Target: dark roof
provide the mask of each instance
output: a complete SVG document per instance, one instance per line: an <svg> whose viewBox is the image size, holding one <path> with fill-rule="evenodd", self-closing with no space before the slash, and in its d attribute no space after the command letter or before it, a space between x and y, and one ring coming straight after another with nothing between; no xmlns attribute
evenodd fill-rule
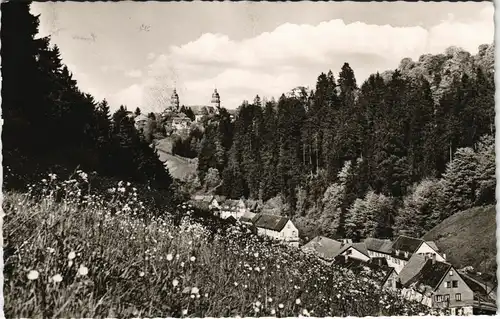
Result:
<svg viewBox="0 0 500 319"><path fill-rule="evenodd" d="M250 212L246 212L240 219L241 222L254 223L254 222L258 217L258 215L254 213Z"/></svg>
<svg viewBox="0 0 500 319"><path fill-rule="evenodd" d="M373 272L370 277L378 282L382 285L384 284L394 270L394 268L382 265L383 266L370 262L366 262L355 258L351 258L343 255L337 255L334 259L334 264L351 270L354 272L359 272L368 269Z"/></svg>
<svg viewBox="0 0 500 319"><path fill-rule="evenodd" d="M495 303L495 300L494 300L489 296L494 287L492 286L484 287L486 286L482 285L475 280L467 274L460 272L459 274L461 277L469 287L474 293L474 300L480 300L483 302L490 302Z"/></svg>
<svg viewBox="0 0 500 319"><path fill-rule="evenodd" d="M289 218L283 216L273 215L262 214L258 214L258 216L254 222L255 226L261 228L272 230L280 232L284 227L289 220Z"/></svg>
<svg viewBox="0 0 500 319"><path fill-rule="evenodd" d="M394 252L397 250L405 252L410 252L408 253L412 254L421 246L424 241L420 239L404 236L401 235L396 239L392 245L392 251Z"/></svg>
<svg viewBox="0 0 500 319"><path fill-rule="evenodd" d="M405 286L408 286L414 283L417 288L422 285L423 286L428 286L434 291L440 283L442 279L448 272L452 266L447 263L436 261L434 263L432 259L428 259L424 265L419 273L414 278L407 282Z"/></svg>
<svg viewBox="0 0 500 319"><path fill-rule="evenodd" d="M368 250L389 254L391 253L391 250L392 244L390 240L373 238L366 238L364 241L365 245L367 249Z"/></svg>
<svg viewBox="0 0 500 319"><path fill-rule="evenodd" d="M412 279L417 275L418 275L424 266L427 260L424 255L417 254L413 254L406 265L404 267L398 275L401 281L401 284L404 285Z"/></svg>
<svg viewBox="0 0 500 319"><path fill-rule="evenodd" d="M302 251L310 251L316 254L321 258L326 260L330 260L337 256L341 249L342 243L333 239L321 236L317 236L309 242L302 247Z"/></svg>
<svg viewBox="0 0 500 319"><path fill-rule="evenodd" d="M340 254L351 247L362 253L368 257L369 257L368 251L365 244L363 243L351 243L344 245L340 251L337 253Z"/></svg>

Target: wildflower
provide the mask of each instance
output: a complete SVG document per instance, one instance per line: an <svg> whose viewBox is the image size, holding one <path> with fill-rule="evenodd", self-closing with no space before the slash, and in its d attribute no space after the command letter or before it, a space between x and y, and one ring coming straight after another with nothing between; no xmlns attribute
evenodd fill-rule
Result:
<svg viewBox="0 0 500 319"><path fill-rule="evenodd" d="M183 267L184 267L184 262L181 262L180 266Z"/></svg>
<svg viewBox="0 0 500 319"><path fill-rule="evenodd" d="M190 259L191 262L195 262L196 258L197 257L192 256Z"/></svg>
<svg viewBox="0 0 500 319"><path fill-rule="evenodd" d="M254 257L256 257L256 259L259 255L257 251L255 254L254 252Z"/></svg>
<svg viewBox="0 0 500 319"><path fill-rule="evenodd" d="M285 308L283 307L285 306L281 303L277 306L281 309Z"/></svg>
<svg viewBox="0 0 500 319"><path fill-rule="evenodd" d="M55 251L55 249L50 247L47 248L47 249L49 253L53 254Z"/></svg>
<svg viewBox="0 0 500 319"><path fill-rule="evenodd" d="M269 301L271 303L273 300L270 296L268 299L268 303Z"/></svg>
<svg viewBox="0 0 500 319"><path fill-rule="evenodd" d="M53 276L52 279L55 283L57 283L61 282L63 278L62 277L60 274L57 274Z"/></svg>
<svg viewBox="0 0 500 319"><path fill-rule="evenodd" d="M199 293L199 289L197 287L193 287L191 290L191 294L194 294L195 295Z"/></svg>
<svg viewBox="0 0 500 319"><path fill-rule="evenodd" d="M73 251L68 254L68 258L69 260L73 260L76 256L75 252Z"/></svg>
<svg viewBox="0 0 500 319"><path fill-rule="evenodd" d="M187 309L184 309L182 312L183 315L187 315L188 311Z"/></svg>
<svg viewBox="0 0 500 319"><path fill-rule="evenodd" d="M238 286L238 283L236 282L234 282L234 286Z"/></svg>
<svg viewBox="0 0 500 319"><path fill-rule="evenodd" d="M88 268L83 265L82 264L79 268L78 273L83 276L87 275L88 273Z"/></svg>
<svg viewBox="0 0 500 319"><path fill-rule="evenodd" d="M167 258L166 256L167 261L171 261L173 258L172 254L167 254Z"/></svg>
<svg viewBox="0 0 500 319"><path fill-rule="evenodd" d="M180 282L176 279L175 278L172 282L173 287L176 287L179 283Z"/></svg>
<svg viewBox="0 0 500 319"><path fill-rule="evenodd" d="M208 298L208 293L205 293L204 297L207 298Z"/></svg>
<svg viewBox="0 0 500 319"><path fill-rule="evenodd" d="M38 271L34 270L31 270L28 274L27 276L29 280L34 280L38 279L39 275Z"/></svg>
<svg viewBox="0 0 500 319"><path fill-rule="evenodd" d="M260 307L261 305L260 301L256 301L255 304L256 307Z"/></svg>
<svg viewBox="0 0 500 319"><path fill-rule="evenodd" d="M275 315L276 312L275 309L271 309L271 315Z"/></svg>
<svg viewBox="0 0 500 319"><path fill-rule="evenodd" d="M303 315L305 316L309 316L309 311L308 313L307 309L303 309Z"/></svg>
<svg viewBox="0 0 500 319"><path fill-rule="evenodd" d="M145 273L141 271L139 274L140 277L142 277L146 274Z"/></svg>
<svg viewBox="0 0 500 319"><path fill-rule="evenodd" d="M301 304L301 301L298 297L295 302L298 306L299 305Z"/></svg>

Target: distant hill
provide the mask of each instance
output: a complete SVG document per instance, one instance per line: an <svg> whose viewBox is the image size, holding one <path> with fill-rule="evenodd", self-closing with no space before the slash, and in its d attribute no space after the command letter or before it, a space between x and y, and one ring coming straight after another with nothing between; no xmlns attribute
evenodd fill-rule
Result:
<svg viewBox="0 0 500 319"><path fill-rule="evenodd" d="M175 155L172 155L172 142L171 138L167 138L157 141L156 148L158 151L160 159L165 162L172 177L178 179L182 181L186 181L190 175L191 176L196 175L197 171L197 159L190 159Z"/></svg>
<svg viewBox="0 0 500 319"><path fill-rule="evenodd" d="M405 58L401 60L398 70L405 76L415 78L421 75L429 81L432 85L434 95L436 102L450 86L454 77L460 76L464 73L472 77L475 70L479 67L486 73L494 72L494 45L484 44L479 46L477 55L473 55L463 49L456 47L450 47L441 54L425 54L419 57L418 61L414 61L410 58ZM389 70L380 74L386 81L392 76L393 71ZM436 78L441 79L435 83Z"/></svg>
<svg viewBox="0 0 500 319"><path fill-rule="evenodd" d="M447 257L451 263L460 268L467 266L473 266L477 271L491 273L496 273L496 215L495 206L491 206L479 207L473 208L456 214L446 219L423 236L423 240L434 240L439 248L446 253Z"/></svg>

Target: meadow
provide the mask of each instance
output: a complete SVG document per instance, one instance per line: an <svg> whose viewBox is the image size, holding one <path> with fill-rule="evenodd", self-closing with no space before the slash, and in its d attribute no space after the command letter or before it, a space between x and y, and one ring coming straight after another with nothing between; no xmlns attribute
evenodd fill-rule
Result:
<svg viewBox="0 0 500 319"><path fill-rule="evenodd" d="M392 293L382 290L372 278L369 270L364 274L355 275L349 270L335 266L326 266L314 256L304 254L298 249L284 246L258 237L242 224L211 224L196 217L196 211L188 204L180 204L175 212L151 215L134 186L121 181L105 194L92 193L88 188L87 175L79 170L71 179L60 181L57 176L51 174L24 193L4 193L4 289L6 317L225 317L370 316L423 315L428 313L422 305L404 300Z"/></svg>

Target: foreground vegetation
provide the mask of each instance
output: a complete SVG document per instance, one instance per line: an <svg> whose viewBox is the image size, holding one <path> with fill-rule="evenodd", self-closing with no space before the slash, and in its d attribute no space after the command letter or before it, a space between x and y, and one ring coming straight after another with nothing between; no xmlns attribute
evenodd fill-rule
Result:
<svg viewBox="0 0 500 319"><path fill-rule="evenodd" d="M108 190L108 200L96 194L81 196L85 188L86 173L79 172L78 176L70 180L60 182L55 175L51 175L39 185L32 185L27 193L7 193L4 198L5 224L5 312L7 317L109 316L214 317L247 316L327 316L408 315L424 313L423 305L410 303L382 290L370 278L370 273L356 276L347 269L323 266L315 257L303 255L299 250L280 246L257 237L241 225L213 226L216 221L200 223L195 221L196 213L189 205L178 206L182 219L175 218L175 213L166 217L150 217L131 184L121 183Z"/></svg>

